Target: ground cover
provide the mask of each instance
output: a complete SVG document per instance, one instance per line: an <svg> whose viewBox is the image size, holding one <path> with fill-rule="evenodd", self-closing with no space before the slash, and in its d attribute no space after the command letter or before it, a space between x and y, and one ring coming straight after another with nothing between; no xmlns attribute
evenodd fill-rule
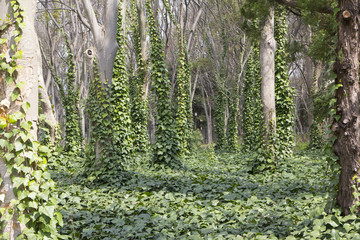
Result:
<svg viewBox="0 0 360 240"><path fill-rule="evenodd" d="M275 172L267 172L260 174L252 174L252 156L239 153L235 154L224 153L215 155L212 150L204 149L185 160L184 170L161 169L152 167L143 159L131 164L127 164L126 172L103 183L85 175L81 158L63 163L67 159L62 159L62 167L55 163L51 164L53 178L57 183L57 195L64 221L61 233L72 239L184 239L360 239L356 229L360 229L360 224L354 215L344 218L340 216L338 210L328 210L332 207L331 194L333 188L325 157L318 152L299 152L292 158L279 164Z"/></svg>

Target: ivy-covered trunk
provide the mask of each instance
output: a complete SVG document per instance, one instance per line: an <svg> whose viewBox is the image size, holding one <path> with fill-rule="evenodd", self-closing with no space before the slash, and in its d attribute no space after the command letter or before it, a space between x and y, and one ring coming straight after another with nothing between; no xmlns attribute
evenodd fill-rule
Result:
<svg viewBox="0 0 360 240"><path fill-rule="evenodd" d="M288 68L286 48L287 40L287 13L284 7L277 6L275 12L275 23L274 34L277 45L275 56L275 92L276 114L277 158L284 159L292 155L292 149L294 146L294 124L295 118L294 116L295 106L293 98L294 96L294 90L290 86L290 82L288 72Z"/></svg>
<svg viewBox="0 0 360 240"><path fill-rule="evenodd" d="M0 85L0 171L1 175L0 202L0 239L57 239L56 225L62 214L55 212L56 199L52 195L54 185L46 168L46 156L49 152L48 148L37 143L38 99L38 81L42 76L42 62L39 45L34 23L36 10L36 0L18 1L5 0L0 2Z"/></svg>
<svg viewBox="0 0 360 240"><path fill-rule="evenodd" d="M359 162L360 156L360 132L359 87L359 20L358 16L359 10L359 0L339 0L339 5L340 11L337 16L338 24L338 35L337 58L334 68L337 75L335 82L341 85L336 91L337 104L336 115L333 125L334 134L337 138L333 146L335 154L338 156L341 169L337 201L346 215L350 213L350 209L359 199L354 197L354 186L358 189L359 172L360 166Z"/></svg>
<svg viewBox="0 0 360 240"><path fill-rule="evenodd" d="M113 78L111 88L111 111L112 127L114 131L112 135L114 139L114 143L118 156L122 160L128 159L131 155L133 146L131 121L130 110L129 82L129 78L127 70L126 41L123 26L124 26L122 14L125 14L126 10L125 7L123 11L118 11L117 34L117 40L119 47L115 60Z"/></svg>
<svg viewBox="0 0 360 240"><path fill-rule="evenodd" d="M134 152L139 152L143 153L147 152L149 145L149 140L147 124L147 116L148 112L147 103L148 80L149 78L148 74L147 53L146 31L145 27L146 23L143 5L140 0L131 0L132 14L132 24L134 45L137 67L135 71L135 76L131 80L130 92L132 129L133 133L133 142Z"/></svg>
<svg viewBox="0 0 360 240"><path fill-rule="evenodd" d="M181 163L179 158L180 148L180 142L176 131L176 127L174 119L172 115L170 94L171 84L167 74L167 70L165 62L165 58L162 40L156 25L152 10L151 0L146 0L146 8L148 15L151 51L150 58L152 66L151 69L152 86L154 90L156 98L156 109L157 113L156 120L156 129L155 133L156 141L153 147L154 160L153 162L157 164L162 164L170 167L177 168L181 166Z"/></svg>
<svg viewBox="0 0 360 240"><path fill-rule="evenodd" d="M260 91L261 81L259 69L259 52L258 48L254 47L248 59L244 77L243 100L242 127L243 131L242 141L243 149L245 151L255 151L259 149L262 143L262 135L261 126L263 123L263 119L261 98Z"/></svg>

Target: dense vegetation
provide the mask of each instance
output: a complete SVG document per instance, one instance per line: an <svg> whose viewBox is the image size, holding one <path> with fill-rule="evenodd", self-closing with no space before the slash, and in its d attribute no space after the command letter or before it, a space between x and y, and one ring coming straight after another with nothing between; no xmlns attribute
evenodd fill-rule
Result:
<svg viewBox="0 0 360 240"><path fill-rule="evenodd" d="M78 1L66 0L3 0L0 6L0 239L102 239L360 239L360 222L358 218L360 206L360 111L359 62L360 51L358 23L360 0L285 1L255 0L247 1L225 0L109 0L105 1L85 0Z"/></svg>
<svg viewBox="0 0 360 240"><path fill-rule="evenodd" d="M87 178L81 161L70 161L64 166L64 158L51 163L52 175L58 186L56 192L65 223L60 232L69 236L73 239L320 239L360 239L358 231L360 223L354 215L341 217L340 212L333 208L334 186L331 172L326 158L320 151L296 151L294 157L282 161L275 173L266 172L258 174L251 174L253 157L248 154L216 154L210 149L199 149L185 161L185 168L180 171L166 168L160 170L152 167L149 160L143 158L126 166L124 173L106 183L100 183L93 179ZM52 159L60 159L56 156Z"/></svg>

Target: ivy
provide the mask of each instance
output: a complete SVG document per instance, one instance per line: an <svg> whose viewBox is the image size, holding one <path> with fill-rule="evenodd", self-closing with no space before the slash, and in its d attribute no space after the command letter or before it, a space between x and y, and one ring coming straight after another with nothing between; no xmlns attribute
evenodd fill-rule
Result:
<svg viewBox="0 0 360 240"><path fill-rule="evenodd" d="M226 144L226 131L225 133L226 125L225 112L227 104L227 99L226 94L227 94L225 86L226 74L225 60L227 55L228 45L225 32L225 26L222 26L222 36L223 50L222 57L220 65L220 71L218 74L216 82L216 92L215 107L216 105L215 112L215 118L214 116L215 124L216 143L215 147L217 151L225 148Z"/></svg>
<svg viewBox="0 0 360 240"><path fill-rule="evenodd" d="M287 36L287 15L286 10L278 6L275 12L275 27L274 31L275 39L277 43L277 47L275 55L275 92L276 114L276 159L285 159L291 156L294 145L294 129L295 115L294 117L295 107L294 100L295 90L290 86L290 82L288 74L288 65L287 61L288 55L286 52Z"/></svg>
<svg viewBox="0 0 360 240"><path fill-rule="evenodd" d="M176 125L177 133L179 137L181 146L180 147L182 156L190 152L190 140L192 124L190 119L192 115L190 107L191 107L190 100L190 81L191 77L185 54L185 42L182 34L179 34L179 45L178 43L179 52L177 70L176 77L177 75L177 110Z"/></svg>
<svg viewBox="0 0 360 240"><path fill-rule="evenodd" d="M47 157L51 154L49 149L45 146L41 145L32 134L33 121L27 121L25 117L27 111L30 107L29 103L24 101L21 92L26 83L17 81L17 71L20 67L17 63L17 59L21 59L22 51L18 49L18 45L21 39L24 26L24 11L20 1L10 1L12 11L12 15L0 28L0 38L3 31L10 29L14 26L12 34L15 37L10 40L1 38L1 63L0 75L5 76L6 84L14 89L9 100L5 99L1 101L0 108L0 158L7 171L2 177L10 179L13 185L14 189L10 189L2 188L0 196L1 207L0 210L0 228L3 230L9 224L14 224L9 227L13 229L20 228L21 224L23 229L17 239L58 239L62 237L57 232L57 226L63 224L61 212L56 212L57 201L52 193L54 189L54 183L51 179L50 174L47 170ZM12 56L7 59L5 56L5 52L11 41ZM0 239L9 239L9 233L2 231L0 234ZM15 105L15 101L17 106L22 105L16 109L9 108ZM5 180L1 178L1 183ZM13 191L13 193L7 191Z"/></svg>
<svg viewBox="0 0 360 240"><path fill-rule="evenodd" d="M180 142L177 134L174 120L172 115L170 93L171 83L169 78L168 78L162 41L161 41L160 36L155 23L151 5L151 0L146 0L146 8L148 15L151 51L150 58L152 65L151 69L152 87L156 96L156 108L157 112L156 121L156 132L155 130L156 141L153 147L153 153L154 155L153 162L157 164L161 164L176 168L180 167L181 163L179 158L180 150Z"/></svg>
<svg viewBox="0 0 360 240"><path fill-rule="evenodd" d="M65 32L62 32L65 38L65 42L68 50L68 67L66 75L65 85L63 84L59 85L59 88L62 87L62 92L63 98L62 98L65 111L65 119L66 117L65 126L65 152L70 153L79 154L82 149L82 135L80 125L80 118L78 109L79 103L79 89L75 85L76 73L73 53L71 51L70 45L66 37Z"/></svg>
<svg viewBox="0 0 360 240"><path fill-rule="evenodd" d="M245 72L244 82L243 97L244 95L243 103L242 126L243 130L242 143L242 147L245 152L255 152L261 147L263 140L263 134L261 128L263 121L262 107L261 96L260 89L261 91L261 83L259 59L259 49L256 47L254 47L251 52L247 62L247 68Z"/></svg>
<svg viewBox="0 0 360 240"><path fill-rule="evenodd" d="M121 12L119 9L118 13L117 30L117 40L119 47L115 60L114 65L113 75L111 89L111 116L113 132L114 144L118 155L121 159L123 161L129 158L132 152L132 147L133 143L132 136L130 109L129 83L129 79L126 64L126 42L125 37L123 33Z"/></svg>
<svg viewBox="0 0 360 240"><path fill-rule="evenodd" d="M239 110L238 106L239 100L239 87L238 82L230 95L229 93L228 101L229 115L229 117L226 130L226 138L227 150L232 151L236 151L237 149L238 137L238 116Z"/></svg>
<svg viewBox="0 0 360 240"><path fill-rule="evenodd" d="M86 113L88 114L90 121L90 143L87 152L88 164L90 168L90 175L106 181L111 180L112 175L116 175L123 170L121 158L117 156L117 150L114 145L113 132L113 123L111 120L111 105L108 91L107 83L102 84L100 80L97 63L95 59L94 64L94 79L91 81L89 89L89 95L87 100Z"/></svg>
<svg viewBox="0 0 360 240"><path fill-rule="evenodd" d="M144 85L146 81L148 66L144 58L141 54L142 50L141 45L141 40L139 30L139 20L135 13L137 13L135 9L136 8L134 0L131 1L132 13L132 25L134 44L135 53L137 65L137 68L133 78L131 79L132 83L130 87L131 95L130 93L131 109L131 118L133 134L133 142L134 152L146 153L148 149L149 143L147 128L147 99L144 99Z"/></svg>

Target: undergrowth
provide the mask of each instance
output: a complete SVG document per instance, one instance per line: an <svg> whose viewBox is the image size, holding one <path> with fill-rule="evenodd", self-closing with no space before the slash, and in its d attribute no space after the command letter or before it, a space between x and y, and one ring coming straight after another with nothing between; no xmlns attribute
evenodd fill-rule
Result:
<svg viewBox="0 0 360 240"><path fill-rule="evenodd" d="M251 155L223 153L215 155L212 148L199 151L184 161L184 168L180 170L152 167L146 157L140 157L131 164L126 164L124 173L106 183L86 177L86 171L83 166L84 159L69 159L59 156L53 156L58 162L52 162L53 169L52 176L57 183L57 194L60 207L64 220L64 225L59 231L72 239L99 239L103 240L126 239L359 239L360 221L353 215L342 217L337 209L332 209L333 189L325 158L318 152L299 152L292 158L281 163L273 173L251 174L252 159Z"/></svg>

